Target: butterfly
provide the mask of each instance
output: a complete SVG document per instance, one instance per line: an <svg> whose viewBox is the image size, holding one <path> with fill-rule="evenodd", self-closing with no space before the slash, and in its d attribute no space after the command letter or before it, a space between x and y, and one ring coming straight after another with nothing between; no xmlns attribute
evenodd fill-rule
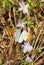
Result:
<svg viewBox="0 0 44 65"><path fill-rule="evenodd" d="M17 29L14 35L15 39L16 42L21 43L24 41L25 41L30 39L30 34L25 30L22 31L22 34L20 29Z"/></svg>

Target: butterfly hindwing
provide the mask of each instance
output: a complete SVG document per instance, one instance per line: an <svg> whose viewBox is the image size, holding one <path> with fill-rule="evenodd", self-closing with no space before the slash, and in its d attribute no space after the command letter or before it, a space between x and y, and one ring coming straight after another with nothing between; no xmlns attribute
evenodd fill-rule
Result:
<svg viewBox="0 0 44 65"><path fill-rule="evenodd" d="M22 40L26 41L27 37L27 33L28 35L27 31L24 30L21 34L19 39L18 42L21 43L24 41Z"/></svg>
<svg viewBox="0 0 44 65"><path fill-rule="evenodd" d="M17 29L14 35L16 43L17 42L18 42L19 39L21 34L21 30L19 29Z"/></svg>

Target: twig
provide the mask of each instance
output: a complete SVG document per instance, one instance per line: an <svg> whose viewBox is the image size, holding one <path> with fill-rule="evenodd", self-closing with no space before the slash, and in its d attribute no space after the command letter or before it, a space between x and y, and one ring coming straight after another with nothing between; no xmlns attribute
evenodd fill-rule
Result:
<svg viewBox="0 0 44 65"><path fill-rule="evenodd" d="M40 56L36 58L35 61L36 62L43 54L44 56L44 52L43 52L39 55Z"/></svg>
<svg viewBox="0 0 44 65"><path fill-rule="evenodd" d="M42 59L40 59L37 63L36 61L35 65L40 65L44 63L44 58Z"/></svg>
<svg viewBox="0 0 44 65"><path fill-rule="evenodd" d="M35 43L34 48L35 49L37 43L41 34L43 30L44 29L41 29L39 34L37 38Z"/></svg>
<svg viewBox="0 0 44 65"><path fill-rule="evenodd" d="M15 27L17 23L16 24L16 19L15 12L16 14L15 7L13 7L13 13L14 17Z"/></svg>
<svg viewBox="0 0 44 65"><path fill-rule="evenodd" d="M9 9L9 18L11 22L11 25L14 27L13 23L12 25L11 14L11 9Z"/></svg>

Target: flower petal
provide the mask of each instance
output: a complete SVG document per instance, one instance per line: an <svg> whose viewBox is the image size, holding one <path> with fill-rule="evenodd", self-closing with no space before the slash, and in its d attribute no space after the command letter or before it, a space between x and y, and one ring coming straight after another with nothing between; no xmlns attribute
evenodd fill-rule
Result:
<svg viewBox="0 0 44 65"><path fill-rule="evenodd" d="M22 5L23 4L19 3L20 7L22 7Z"/></svg>
<svg viewBox="0 0 44 65"><path fill-rule="evenodd" d="M20 27L20 24L17 24L16 27Z"/></svg>
<svg viewBox="0 0 44 65"><path fill-rule="evenodd" d="M26 60L28 62L32 62L32 59L29 57L27 57Z"/></svg>
<svg viewBox="0 0 44 65"><path fill-rule="evenodd" d="M26 4L25 7L28 8L29 6L29 4Z"/></svg>
<svg viewBox="0 0 44 65"><path fill-rule="evenodd" d="M26 51L27 52L31 52L33 48L30 44L29 42L23 42L25 43L21 46L24 47L24 51L23 49L24 53Z"/></svg>
<svg viewBox="0 0 44 65"><path fill-rule="evenodd" d="M30 52L34 49L32 48L34 47L30 46L29 45L28 52Z"/></svg>
<svg viewBox="0 0 44 65"><path fill-rule="evenodd" d="M25 4L24 2L21 3L23 7Z"/></svg>
<svg viewBox="0 0 44 65"><path fill-rule="evenodd" d="M24 48L23 51L25 54L27 51L27 49Z"/></svg>
<svg viewBox="0 0 44 65"><path fill-rule="evenodd" d="M23 9L24 8L19 8L19 11L22 11Z"/></svg>
<svg viewBox="0 0 44 65"><path fill-rule="evenodd" d="M28 9L24 9L23 12L25 14L29 13L28 12Z"/></svg>

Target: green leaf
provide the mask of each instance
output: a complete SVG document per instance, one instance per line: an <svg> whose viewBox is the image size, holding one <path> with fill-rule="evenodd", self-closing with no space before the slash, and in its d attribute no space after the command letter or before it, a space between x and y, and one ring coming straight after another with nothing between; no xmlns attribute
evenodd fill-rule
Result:
<svg viewBox="0 0 44 65"><path fill-rule="evenodd" d="M36 15L41 18L43 16L39 13Z"/></svg>
<svg viewBox="0 0 44 65"><path fill-rule="evenodd" d="M3 43L6 45L8 45L8 43L6 42Z"/></svg>
<svg viewBox="0 0 44 65"><path fill-rule="evenodd" d="M9 0L10 2L10 3L14 4L14 0Z"/></svg>
<svg viewBox="0 0 44 65"><path fill-rule="evenodd" d="M34 65L34 64L33 60L30 64L29 62L29 65Z"/></svg>
<svg viewBox="0 0 44 65"><path fill-rule="evenodd" d="M22 63L25 65L34 65L34 62L33 61L29 63L27 62Z"/></svg>
<svg viewBox="0 0 44 65"><path fill-rule="evenodd" d="M0 5L2 5L2 0L0 0Z"/></svg>
<svg viewBox="0 0 44 65"><path fill-rule="evenodd" d="M37 53L39 53L43 52L39 49L34 51Z"/></svg>
<svg viewBox="0 0 44 65"><path fill-rule="evenodd" d="M9 4L9 3L5 5L5 10L8 10L12 7L11 4Z"/></svg>
<svg viewBox="0 0 44 65"><path fill-rule="evenodd" d="M0 39L2 37L1 33L0 35Z"/></svg>
<svg viewBox="0 0 44 65"><path fill-rule="evenodd" d="M41 0L38 0L37 4L36 2L36 7L40 7L41 3Z"/></svg>
<svg viewBox="0 0 44 65"><path fill-rule="evenodd" d="M33 9L35 7L35 3L34 5L33 3L31 0L27 0L27 1L29 5L29 9Z"/></svg>
<svg viewBox="0 0 44 65"><path fill-rule="evenodd" d="M35 33L36 32L38 31L38 27L36 25L34 28Z"/></svg>
<svg viewBox="0 0 44 65"><path fill-rule="evenodd" d="M4 9L5 6L5 0L2 0L2 5Z"/></svg>
<svg viewBox="0 0 44 65"><path fill-rule="evenodd" d="M12 6L12 5L9 0L2 0L2 5L5 10L9 10Z"/></svg>
<svg viewBox="0 0 44 65"><path fill-rule="evenodd" d="M32 3L33 2L29 3L29 9L32 9L36 6Z"/></svg>
<svg viewBox="0 0 44 65"><path fill-rule="evenodd" d="M19 11L17 9L16 14L17 15L19 15Z"/></svg>
<svg viewBox="0 0 44 65"><path fill-rule="evenodd" d="M12 28L9 29L11 30L16 30L16 27L12 27Z"/></svg>
<svg viewBox="0 0 44 65"><path fill-rule="evenodd" d="M2 60L0 58L0 65L2 65Z"/></svg>
<svg viewBox="0 0 44 65"><path fill-rule="evenodd" d="M32 1L30 0L25 0L29 3Z"/></svg>
<svg viewBox="0 0 44 65"><path fill-rule="evenodd" d="M31 21L27 21L27 23L29 27L33 27L34 23Z"/></svg>
<svg viewBox="0 0 44 65"><path fill-rule="evenodd" d="M2 14L2 10L0 8L0 14Z"/></svg>

